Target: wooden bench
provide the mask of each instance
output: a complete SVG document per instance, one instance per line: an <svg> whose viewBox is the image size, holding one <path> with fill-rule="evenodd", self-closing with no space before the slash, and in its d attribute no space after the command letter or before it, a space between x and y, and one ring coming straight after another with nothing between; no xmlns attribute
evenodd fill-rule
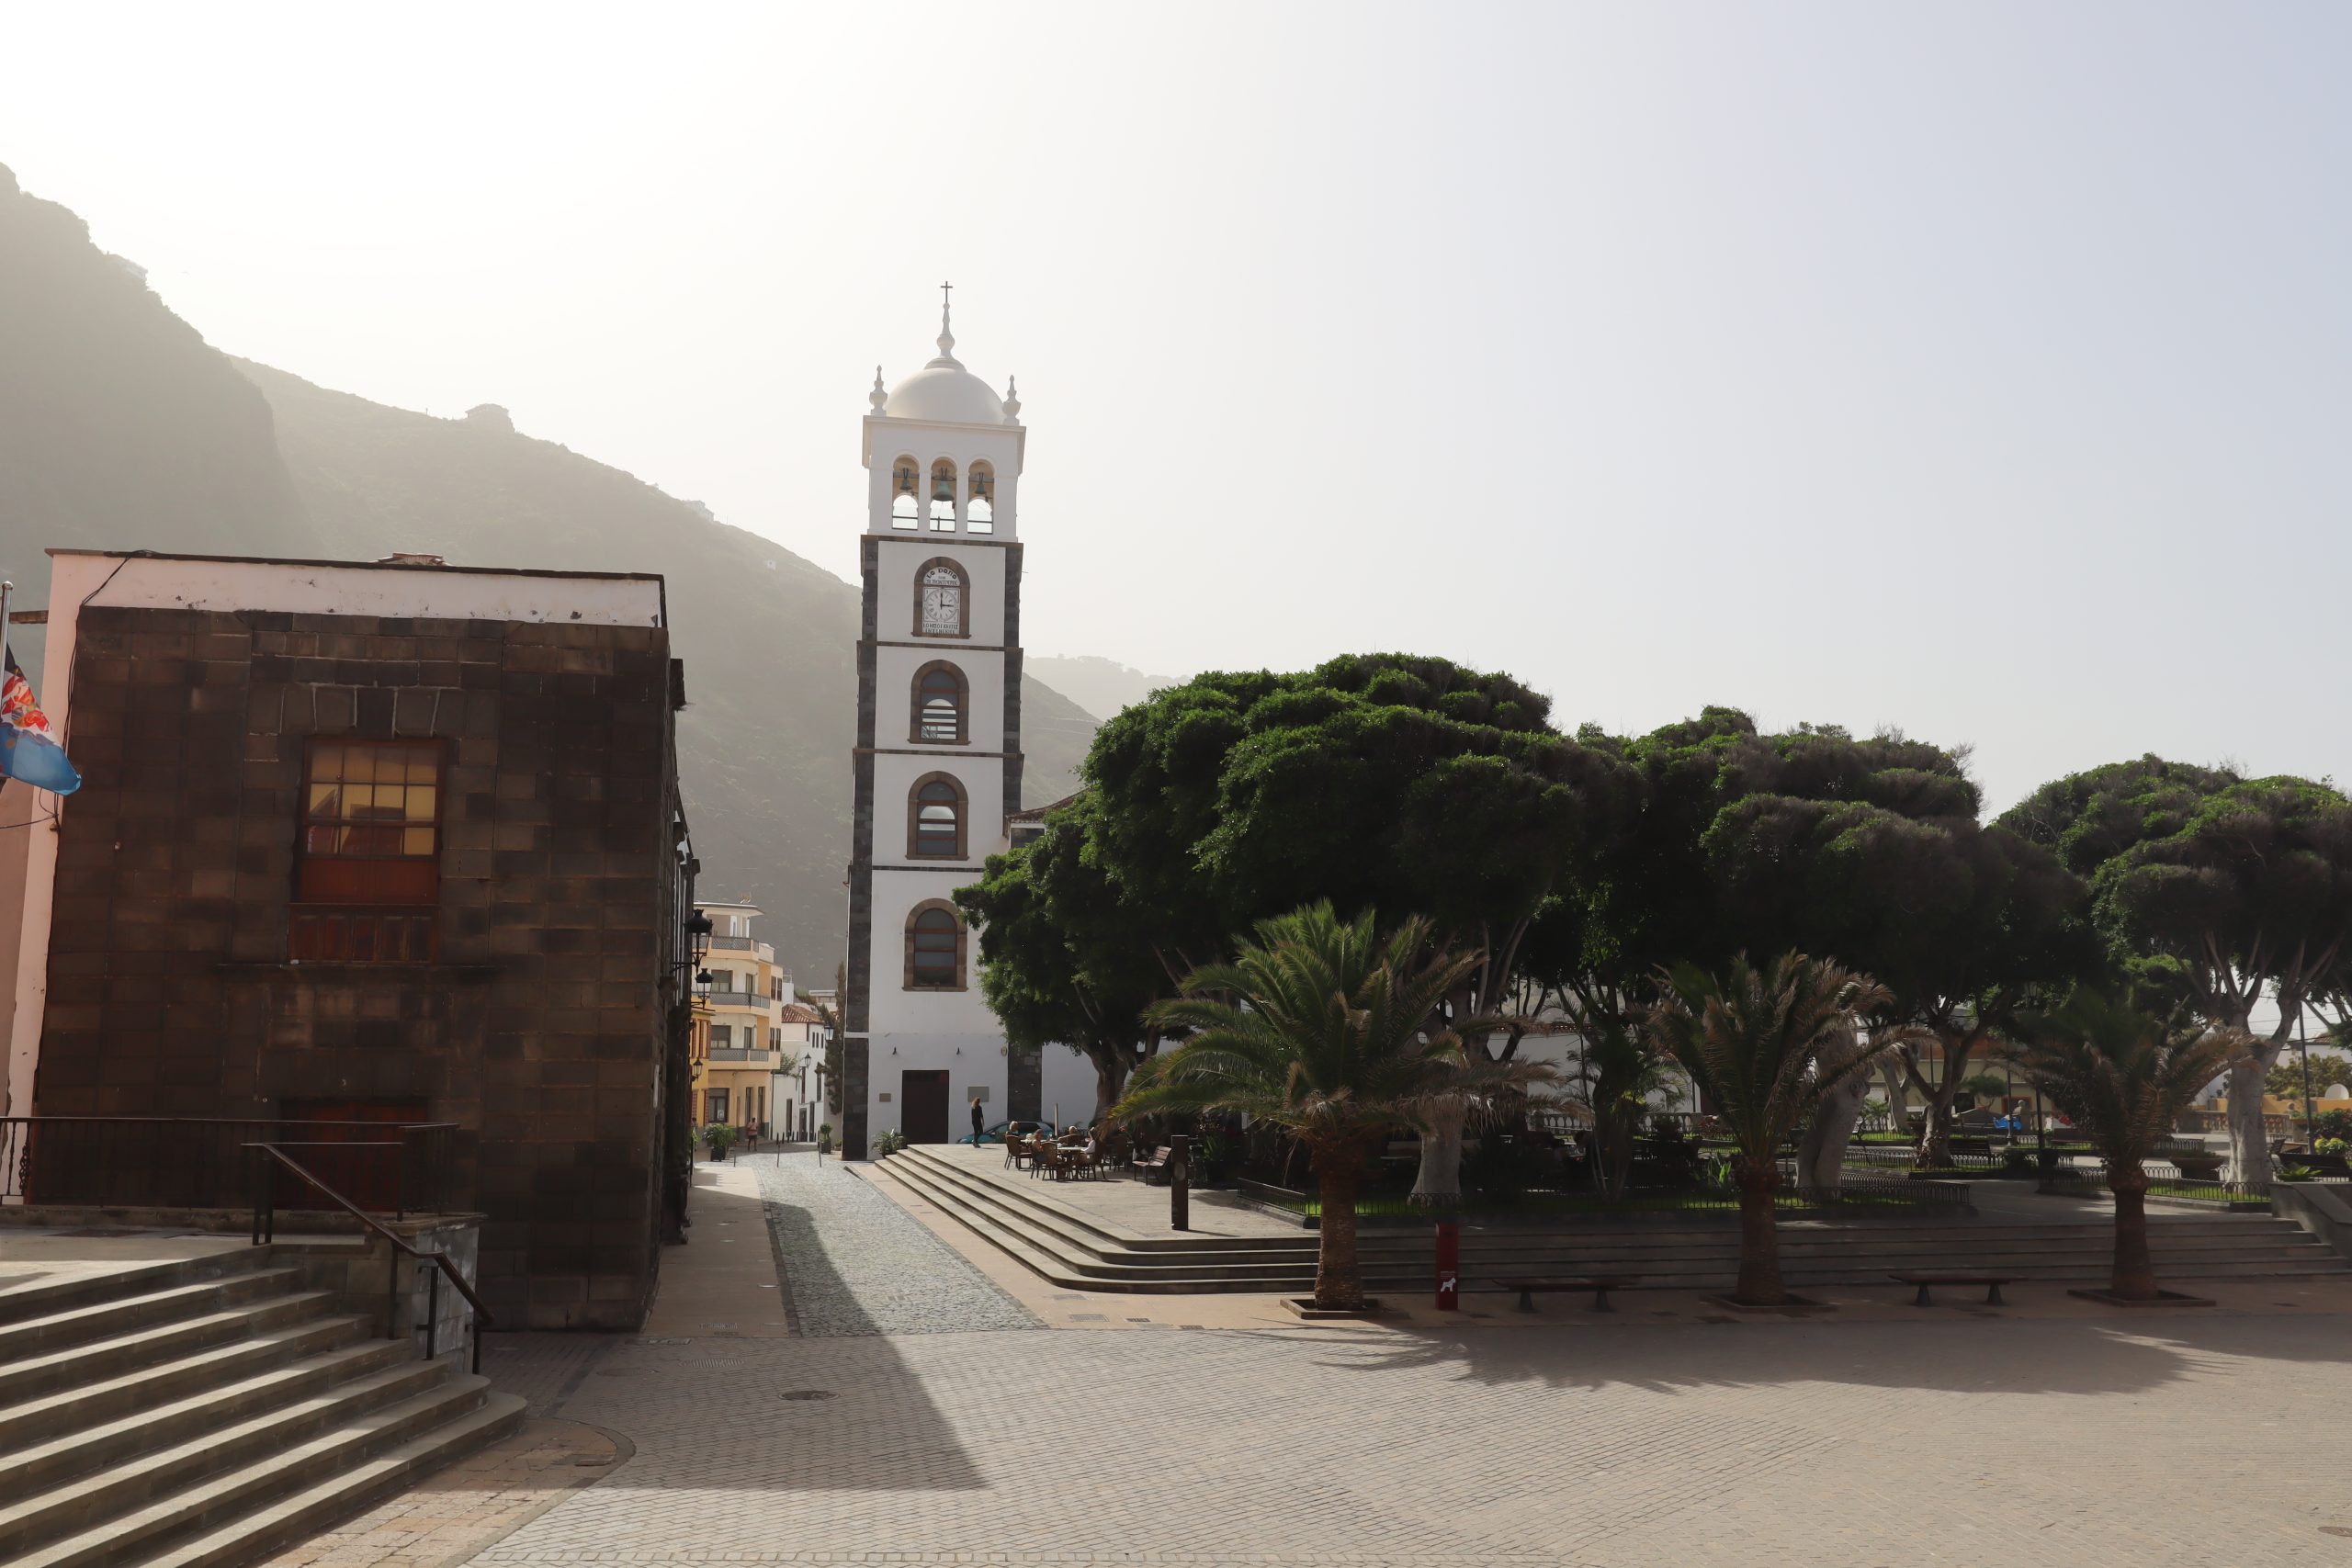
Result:
<svg viewBox="0 0 2352 1568"><path fill-rule="evenodd" d="M1933 1286L1962 1287L1982 1285L1987 1288L1985 1305L2005 1305L2001 1292L2003 1285L2016 1282L2021 1277L1986 1273L1903 1270L1890 1272L1889 1277L1896 1281L1916 1286L1915 1305L1925 1306L1932 1304L1930 1291Z"/></svg>
<svg viewBox="0 0 2352 1568"><path fill-rule="evenodd" d="M1148 1156L1137 1155L1132 1162L1132 1167L1148 1185L1153 1181L1155 1173L1167 1173L1172 1156L1172 1145L1160 1145Z"/></svg>
<svg viewBox="0 0 2352 1568"><path fill-rule="evenodd" d="M1614 1311L1608 1299L1610 1291L1632 1288L1640 1282L1638 1277L1548 1277L1497 1280L1492 1288L1517 1292L1519 1296L1518 1311L1534 1312L1533 1295L1540 1293L1564 1293L1590 1292L1593 1295L1592 1310L1600 1312Z"/></svg>

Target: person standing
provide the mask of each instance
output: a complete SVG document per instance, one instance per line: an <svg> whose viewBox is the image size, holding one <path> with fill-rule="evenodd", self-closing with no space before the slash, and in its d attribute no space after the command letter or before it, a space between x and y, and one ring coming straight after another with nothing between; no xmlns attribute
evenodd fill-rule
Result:
<svg viewBox="0 0 2352 1568"><path fill-rule="evenodd" d="M977 1148L984 1131L985 1122L982 1102L976 1095L970 1101L970 1115L973 1141Z"/></svg>

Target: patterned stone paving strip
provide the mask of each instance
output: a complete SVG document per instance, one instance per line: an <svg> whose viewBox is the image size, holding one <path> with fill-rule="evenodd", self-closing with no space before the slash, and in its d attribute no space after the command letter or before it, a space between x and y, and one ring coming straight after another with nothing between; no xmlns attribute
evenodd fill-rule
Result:
<svg viewBox="0 0 2352 1568"><path fill-rule="evenodd" d="M2332 1436L2352 1391L2352 1318L2315 1312L2299 1316L1772 1322L1509 1329L931 1334L616 1346L565 1407L568 1414L629 1435L638 1459L481 1554L482 1564L817 1563L1317 1564L1738 1564L1745 1568L2036 1562L2075 1568L2300 1568L2352 1562L2352 1547L2322 1530L2352 1527Z"/></svg>
<svg viewBox="0 0 2352 1568"><path fill-rule="evenodd" d="M810 1337L947 1334L1041 1326L1034 1315L988 1280L894 1202L837 1163L791 1156L756 1168L775 1251L797 1329Z"/></svg>
<svg viewBox="0 0 2352 1568"><path fill-rule="evenodd" d="M628 1455L611 1435L576 1422L533 1418L513 1436L447 1468L417 1486L338 1527L260 1561L260 1568L438 1568L465 1562L553 1506L568 1494L609 1475Z"/></svg>

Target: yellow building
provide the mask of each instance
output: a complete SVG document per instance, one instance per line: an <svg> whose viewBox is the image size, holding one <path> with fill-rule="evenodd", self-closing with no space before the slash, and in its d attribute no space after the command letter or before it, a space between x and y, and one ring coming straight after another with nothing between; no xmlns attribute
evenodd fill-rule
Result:
<svg viewBox="0 0 2352 1568"><path fill-rule="evenodd" d="M694 1089L694 1117L697 1129L716 1122L731 1126L745 1135L769 1136L779 1110L774 1102L773 1075L785 1067L780 1020L790 983L777 968L772 944L755 939L752 924L763 912L747 903L698 901L695 908L713 922L708 950L696 982L698 1032L707 1033L707 1061Z"/></svg>

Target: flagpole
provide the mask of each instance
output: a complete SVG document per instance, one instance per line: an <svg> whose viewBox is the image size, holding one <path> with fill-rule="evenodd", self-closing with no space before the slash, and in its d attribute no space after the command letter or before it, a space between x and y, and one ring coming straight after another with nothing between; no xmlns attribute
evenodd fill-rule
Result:
<svg viewBox="0 0 2352 1568"><path fill-rule="evenodd" d="M8 603L13 591L13 582L0 578L0 649L5 649L6 644L8 621Z"/></svg>

